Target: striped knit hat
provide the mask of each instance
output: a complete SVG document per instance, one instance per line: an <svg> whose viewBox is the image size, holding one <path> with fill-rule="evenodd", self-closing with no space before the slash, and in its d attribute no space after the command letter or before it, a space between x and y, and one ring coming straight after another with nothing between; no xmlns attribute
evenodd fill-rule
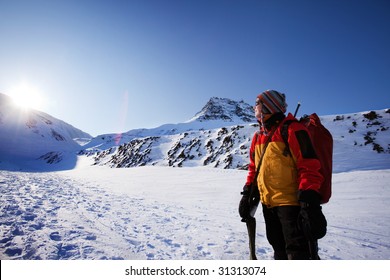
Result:
<svg viewBox="0 0 390 280"><path fill-rule="evenodd" d="M279 92L275 90L267 90L257 96L256 104L261 103L262 103L263 107L262 112L265 114L272 114L276 113L281 112L285 113L287 108L287 102L286 104L285 94Z"/></svg>

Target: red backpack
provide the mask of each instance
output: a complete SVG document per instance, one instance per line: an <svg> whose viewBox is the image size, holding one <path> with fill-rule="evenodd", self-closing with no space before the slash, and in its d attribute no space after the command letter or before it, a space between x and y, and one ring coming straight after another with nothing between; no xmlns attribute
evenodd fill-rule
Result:
<svg viewBox="0 0 390 280"><path fill-rule="evenodd" d="M321 164L320 172L323 176L324 180L320 188L320 193L322 197L321 204L327 203L331 196L332 165L333 147L333 138L331 134L322 124L317 114L313 113L313 114L304 116L298 121L302 124L306 126L308 130L311 137L312 143L318 158ZM289 146L287 140L288 134L287 132L289 124L294 121L286 121L283 126L281 134L288 150Z"/></svg>

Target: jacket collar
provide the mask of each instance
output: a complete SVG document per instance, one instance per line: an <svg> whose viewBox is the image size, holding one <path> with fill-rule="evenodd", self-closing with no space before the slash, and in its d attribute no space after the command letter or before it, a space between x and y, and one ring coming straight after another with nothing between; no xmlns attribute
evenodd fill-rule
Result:
<svg viewBox="0 0 390 280"><path fill-rule="evenodd" d="M282 112L274 114L265 122L265 127L264 127L261 129L265 132L269 132L275 128L275 127L279 126L280 123L283 122L286 117ZM288 116L289 117L293 117L290 113Z"/></svg>

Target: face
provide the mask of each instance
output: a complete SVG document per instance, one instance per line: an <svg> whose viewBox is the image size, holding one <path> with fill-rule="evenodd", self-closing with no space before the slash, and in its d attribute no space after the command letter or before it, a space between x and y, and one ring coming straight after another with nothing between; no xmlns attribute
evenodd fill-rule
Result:
<svg viewBox="0 0 390 280"><path fill-rule="evenodd" d="M260 122L264 122L268 120L271 116L273 114L269 114L262 112L264 111L263 106L263 104L258 100L256 100L256 103L254 107L255 115L256 119L260 121Z"/></svg>

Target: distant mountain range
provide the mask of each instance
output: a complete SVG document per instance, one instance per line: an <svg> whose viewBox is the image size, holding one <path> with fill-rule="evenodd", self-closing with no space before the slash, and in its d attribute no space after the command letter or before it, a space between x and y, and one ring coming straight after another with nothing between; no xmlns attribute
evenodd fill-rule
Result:
<svg viewBox="0 0 390 280"><path fill-rule="evenodd" d="M151 165L181 167L207 166L221 168L246 169L249 160L248 153L252 136L259 127L255 119L252 106L242 101L234 101L230 99L214 97L189 121L176 124L167 124L151 129L135 129L119 134L106 134L92 138L88 134L46 114L36 111L23 112L10 107L5 96L0 94L0 169L22 168L43 169L68 169L74 167L78 158L88 159L92 165L108 166L114 168L133 167ZM351 166L350 161L354 161L355 169L377 169L390 168L390 109L385 109L349 114L326 116L321 117L322 122L331 132L334 138L334 172L346 171ZM90 138L87 144L80 146L80 139Z"/></svg>

